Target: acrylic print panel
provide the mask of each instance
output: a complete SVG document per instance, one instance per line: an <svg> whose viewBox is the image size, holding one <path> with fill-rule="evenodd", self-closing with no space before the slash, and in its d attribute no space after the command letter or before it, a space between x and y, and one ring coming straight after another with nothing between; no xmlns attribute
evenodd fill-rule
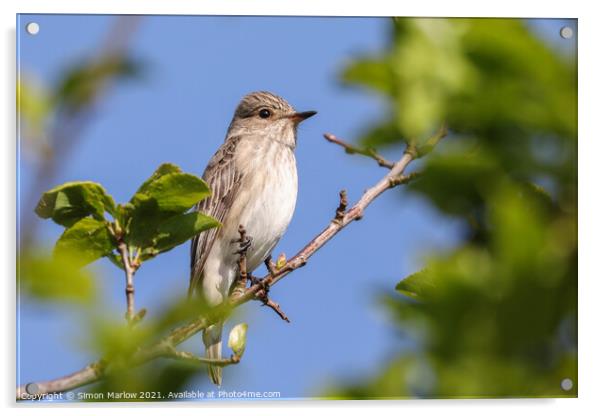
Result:
<svg viewBox="0 0 602 416"><path fill-rule="evenodd" d="M96 401L473 398L577 397L577 215L576 20L504 19L47 15L18 15L18 248L17 400ZM262 261L271 253L268 271Z"/></svg>

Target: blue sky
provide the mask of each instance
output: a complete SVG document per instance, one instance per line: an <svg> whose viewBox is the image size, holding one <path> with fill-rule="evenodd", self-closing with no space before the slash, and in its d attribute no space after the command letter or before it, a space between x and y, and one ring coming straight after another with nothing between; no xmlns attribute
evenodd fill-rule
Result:
<svg viewBox="0 0 602 416"><path fill-rule="evenodd" d="M293 255L329 222L338 202L338 190L346 188L353 202L385 172L370 160L348 155L321 138L323 132L331 132L352 141L360 137L361 131L387 110L382 100L363 91L343 87L336 76L346 63L358 55L376 53L387 45L388 21L377 18L215 17L145 16L131 42L130 51L147 66L142 79L116 85L98 109L66 165L60 170L56 184L72 180L97 180L119 201L125 201L161 162L172 162L200 176L207 161L222 142L234 109L242 95L254 90L268 90L281 95L299 110L318 110L318 114L300 127L297 154L300 187L296 211L289 229L275 251ZM383 290L392 291L396 282L419 268L421 255L434 250L446 250L459 238L460 224L438 214L420 198L398 190L386 194L371 206L362 221L352 224L312 258L309 264L275 286L271 293L291 319L292 324L283 323L275 314L256 303L245 305L227 326L243 321L249 324L248 346L242 364L224 370L224 390L280 391L286 398L315 396L328 383L370 373L399 349L412 347L408 339L392 330L376 299ZM93 54L115 18L110 16L22 15L17 24L20 47L18 51L22 74L36 77L42 84L52 84L69 65ZM20 310L19 382L56 377L78 369L96 357L82 347L82 323L69 307L42 304L23 297ZM147 307L150 315L186 291L188 282L188 243L142 266L136 277L137 307ZM109 316L123 316L123 275L105 259L92 266L98 272L99 298ZM42 237L52 242L60 235L61 227L46 221L39 226ZM559 21L541 21L534 26L545 36L557 35ZM22 194L27 194L31 165L24 159L20 173ZM29 37L23 29L28 21L40 23L39 35ZM185 344L186 349L200 353L203 345L199 335ZM200 371L192 386L207 386L205 371ZM23 221L40 221L27 212L20 212ZM393 158L401 154L402 149L391 149L386 155Z"/></svg>

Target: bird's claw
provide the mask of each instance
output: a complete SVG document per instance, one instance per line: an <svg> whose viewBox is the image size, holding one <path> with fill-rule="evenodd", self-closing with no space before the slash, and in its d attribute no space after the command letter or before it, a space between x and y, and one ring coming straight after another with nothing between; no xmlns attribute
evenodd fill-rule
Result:
<svg viewBox="0 0 602 416"><path fill-rule="evenodd" d="M246 254L247 251L250 247L252 243L252 237L248 236L247 235L244 239L240 239L235 242L239 242L239 250L234 253L235 254L241 255Z"/></svg>

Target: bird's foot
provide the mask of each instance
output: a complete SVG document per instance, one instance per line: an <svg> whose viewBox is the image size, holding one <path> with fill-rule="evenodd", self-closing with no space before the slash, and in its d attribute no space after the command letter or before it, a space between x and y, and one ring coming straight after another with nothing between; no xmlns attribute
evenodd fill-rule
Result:
<svg viewBox="0 0 602 416"><path fill-rule="evenodd" d="M232 241L239 244L239 249L233 254L242 255L246 255L246 253L252 244L253 238L247 235L245 229L243 225L239 225L239 229L238 230L240 237L239 239Z"/></svg>
<svg viewBox="0 0 602 416"><path fill-rule="evenodd" d="M234 254L242 255L246 254L246 253L252 244L252 237L248 237L243 241L239 241L239 250L237 250Z"/></svg>

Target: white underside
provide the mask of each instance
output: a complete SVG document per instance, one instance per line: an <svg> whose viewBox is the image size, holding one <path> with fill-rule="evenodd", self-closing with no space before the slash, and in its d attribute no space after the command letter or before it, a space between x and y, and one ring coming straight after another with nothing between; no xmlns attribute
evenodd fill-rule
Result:
<svg viewBox="0 0 602 416"><path fill-rule="evenodd" d="M239 192L240 196L236 198L213 246L205 264L202 281L203 293L207 301L213 305L221 303L228 295L231 287L239 273L237 263L239 256L235 252L240 248L235 240L239 239L238 226L242 224L252 239L251 245L247 252L247 272L251 272L263 263L283 235L291 220L295 207L297 195L297 176L293 151L287 147L276 146L266 157L252 158L246 161L247 174ZM287 152L285 157L292 158L293 169L290 168L290 163L273 163L278 157L275 152ZM252 175L265 175L266 181L253 180Z"/></svg>

